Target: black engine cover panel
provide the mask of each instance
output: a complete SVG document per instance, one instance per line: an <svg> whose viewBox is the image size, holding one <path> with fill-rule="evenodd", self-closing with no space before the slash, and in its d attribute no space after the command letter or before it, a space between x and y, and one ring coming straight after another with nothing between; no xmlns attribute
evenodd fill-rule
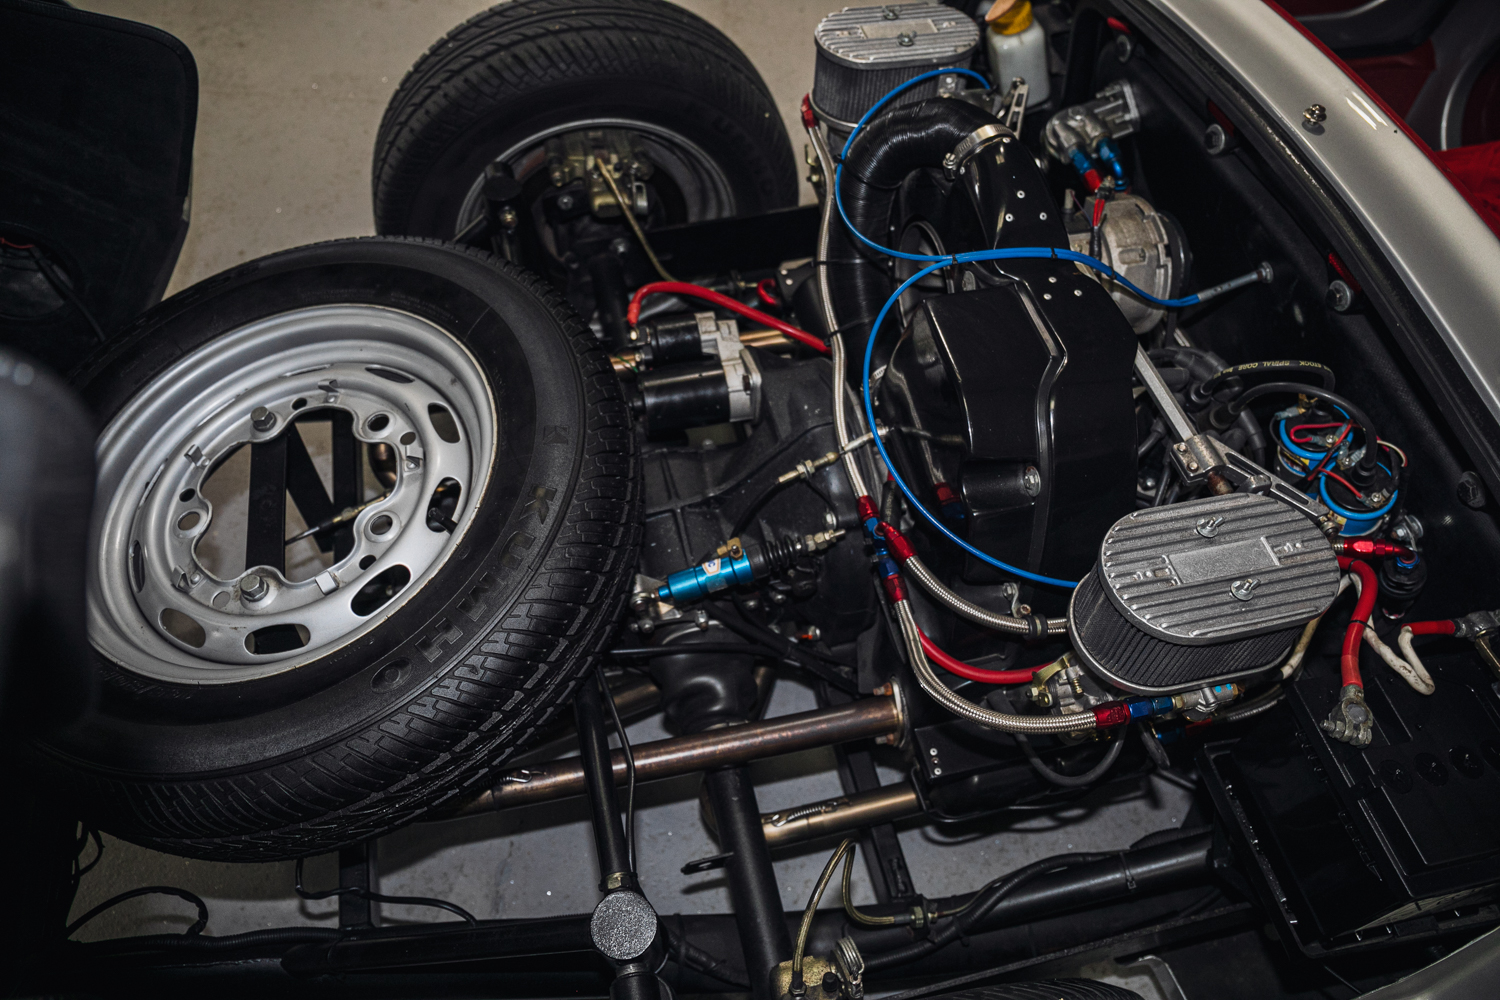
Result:
<svg viewBox="0 0 1500 1000"><path fill-rule="evenodd" d="M1133 509L1136 435L1131 377L1136 342L1134 333L1102 286L1063 260L1005 261L1011 279L991 287L926 300L895 360L910 389L921 426L934 435L962 438L962 448L931 444L937 467L958 485L964 508L964 535L981 551L1036 572L1077 580L1087 573L1108 527ZM978 583L993 571L972 559L964 575ZM1024 471L1029 465L1040 475L1028 490Z"/></svg>

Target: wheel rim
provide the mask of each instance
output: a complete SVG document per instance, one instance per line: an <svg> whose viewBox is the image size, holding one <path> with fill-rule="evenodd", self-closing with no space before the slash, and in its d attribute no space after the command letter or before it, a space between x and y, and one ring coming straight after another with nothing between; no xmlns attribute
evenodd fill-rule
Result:
<svg viewBox="0 0 1500 1000"><path fill-rule="evenodd" d="M619 129L629 131L639 138L654 167L665 172L682 192L687 208L685 223L730 217L736 214L735 198L729 181L713 158L696 143L674 131L646 122L628 119L601 118L574 121L543 130L513 144L493 160L510 168L517 179L523 181L546 166L544 142L568 133L596 129ZM460 233L485 212L481 189L485 178L482 171L474 180L461 205L453 232Z"/></svg>
<svg viewBox="0 0 1500 1000"><path fill-rule="evenodd" d="M94 647L127 669L162 681L199 684L237 683L281 673L325 655L368 632L413 597L440 568L464 536L489 482L498 435L490 385L469 352L447 333L417 316L376 306L336 305L291 311L241 327L200 348L152 381L107 426L96 447L98 478L90 573L89 630ZM295 573L263 564L233 566L234 510L219 477L248 451L247 530L258 524L261 555L285 526L303 515L295 492L281 520L250 505L249 492L259 482L261 504L274 495L276 449L295 450L309 424L324 418L342 423L357 461L373 446L385 446L394 460L394 482L363 475L359 502L338 511L345 519L313 539L343 531L345 550ZM442 517L428 515L435 502Z"/></svg>

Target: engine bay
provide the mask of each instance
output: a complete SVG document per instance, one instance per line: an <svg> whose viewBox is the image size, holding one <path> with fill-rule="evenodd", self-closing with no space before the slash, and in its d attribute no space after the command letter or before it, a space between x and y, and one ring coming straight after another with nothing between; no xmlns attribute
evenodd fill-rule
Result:
<svg viewBox="0 0 1500 1000"><path fill-rule="evenodd" d="M678 132L628 117L624 97L590 90L586 123L537 114L461 149L400 139L432 92L416 69L387 110L374 172L378 238L284 251L170 297L81 366L71 380L100 426L87 633L102 692L74 724L36 735L28 760L80 805L64 938L125 899L165 893L199 909L186 933L73 940L80 989L110 981L308 995L731 996L760 1000L1177 998L1222 996L1346 996L1494 952L1500 920L1500 553L1488 424L1462 368L1350 207L1235 80L1151 3L1020 3L847 7L820 20L800 118L809 205L728 118ZM155 885L75 906L101 832L156 858L284 864L301 916L339 923L204 934L210 909L194 891ZM79 304L42 238L0 247L0 264L38 310ZM381 876L375 845L449 886L484 881L500 917ZM589 896L513 910L505 893L546 852ZM618 0L639 17L732 77L718 40L663 3ZM519 2L477 17L422 59L447 59L485 18L529 17ZM420 185L386 162L429 153L436 164ZM1322 136L1329 109L1313 103L1297 127Z"/></svg>
<svg viewBox="0 0 1500 1000"><path fill-rule="evenodd" d="M1024 81L990 92L956 71L852 70L819 28L819 73L804 111L824 218L814 259L732 279L759 294L753 308L843 342L829 360L741 340L734 312L640 311L639 346L616 355L642 421L648 537L626 627L644 644L685 651L649 661L670 715L692 644L781 643L817 679L828 702L900 687L911 713L909 810L950 823L1027 808L1154 768L1194 768L1219 817L1214 852L1226 848L1287 945L1321 957L1455 921L1484 921L1497 875L1489 809L1500 774L1492 574L1458 539L1495 533L1452 489L1460 465L1366 294L1330 246L1302 224L1214 100L1143 47L1106 47L1091 69L1069 67L1068 92L1088 99L1029 114ZM890 790L854 786L810 828L827 835L862 821L861 796L885 804ZM872 107L865 97L894 82L899 87Z"/></svg>

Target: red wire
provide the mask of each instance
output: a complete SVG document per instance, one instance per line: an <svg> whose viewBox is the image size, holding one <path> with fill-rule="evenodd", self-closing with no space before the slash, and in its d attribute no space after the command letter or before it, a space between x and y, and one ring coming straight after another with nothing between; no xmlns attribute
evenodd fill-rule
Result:
<svg viewBox="0 0 1500 1000"><path fill-rule="evenodd" d="M759 300L770 308L780 308L781 304L773 293L776 286L775 279L767 277L756 284L756 288Z"/></svg>
<svg viewBox="0 0 1500 1000"><path fill-rule="evenodd" d="M1455 635L1456 627L1454 620L1448 619L1407 623L1404 627L1408 629L1415 635Z"/></svg>
<svg viewBox="0 0 1500 1000"><path fill-rule="evenodd" d="M1031 682L1038 668L1011 670L989 670L975 667L956 659L938 647L923 633L919 633L924 651L930 659L949 672L966 679L988 684L1014 684Z"/></svg>
<svg viewBox="0 0 1500 1000"><path fill-rule="evenodd" d="M648 296L656 293L684 295L704 300L776 329L791 339L826 354L830 350L821 339L799 328L744 304L730 297L699 285L682 282L655 282L643 286L636 291L627 309L627 319L631 327L637 326L643 300Z"/></svg>
<svg viewBox="0 0 1500 1000"><path fill-rule="evenodd" d="M1352 428L1352 423L1345 423L1343 429L1332 445L1313 469L1305 475L1309 482L1321 471L1323 467L1335 454L1337 449Z"/></svg>
<svg viewBox="0 0 1500 1000"><path fill-rule="evenodd" d="M1360 595L1344 638L1340 663L1342 684L1363 687L1359 666L1359 652L1362 633L1375 606L1378 595L1378 584L1374 571L1364 562L1340 557L1340 564L1347 563L1347 568L1359 578L1361 583Z"/></svg>
<svg viewBox="0 0 1500 1000"><path fill-rule="evenodd" d="M1311 443L1310 438L1301 438L1297 436L1297 431L1308 429L1316 429L1332 427L1341 427L1346 422L1340 421L1326 423L1301 424L1293 426L1289 431L1290 438L1295 442L1301 444Z"/></svg>
<svg viewBox="0 0 1500 1000"><path fill-rule="evenodd" d="M1355 497L1363 499L1363 494L1343 477L1329 470L1324 470L1321 474L1332 478L1346 487Z"/></svg>

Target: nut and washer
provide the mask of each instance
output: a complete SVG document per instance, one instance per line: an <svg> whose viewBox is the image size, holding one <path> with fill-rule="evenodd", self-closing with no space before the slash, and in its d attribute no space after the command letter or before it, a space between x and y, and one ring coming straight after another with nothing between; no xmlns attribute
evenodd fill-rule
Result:
<svg viewBox="0 0 1500 1000"><path fill-rule="evenodd" d="M1325 107L1319 104L1313 104L1304 110L1304 120L1310 124L1319 124L1323 122L1327 119L1327 112Z"/></svg>

